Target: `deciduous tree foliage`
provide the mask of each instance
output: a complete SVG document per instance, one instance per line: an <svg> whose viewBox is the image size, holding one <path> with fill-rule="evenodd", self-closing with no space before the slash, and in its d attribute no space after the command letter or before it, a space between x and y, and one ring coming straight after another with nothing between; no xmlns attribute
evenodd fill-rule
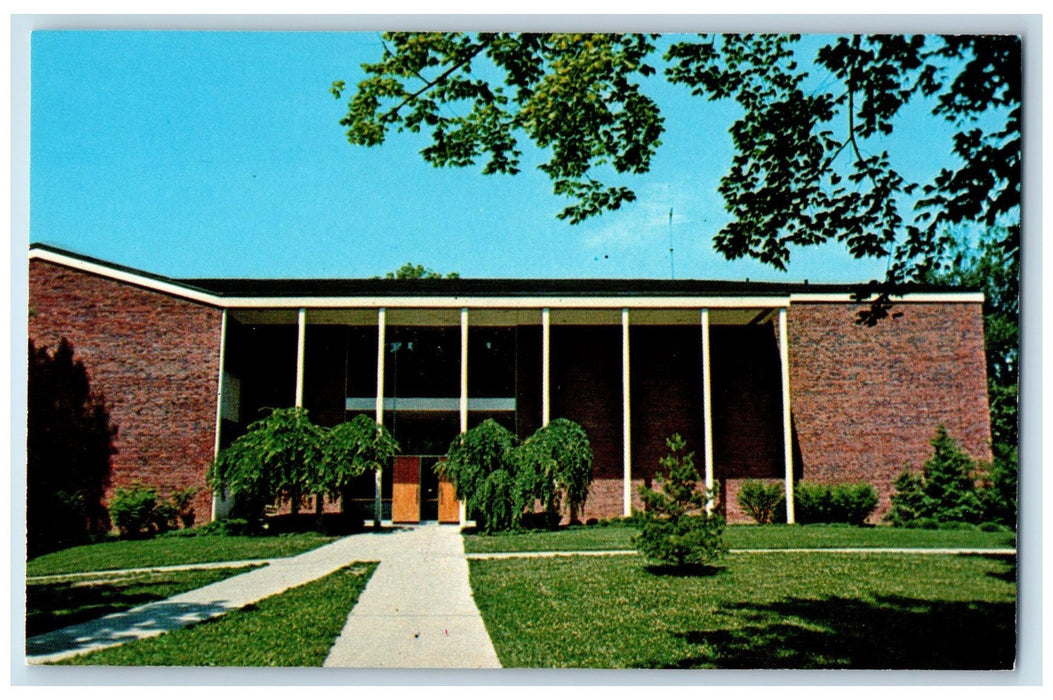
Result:
<svg viewBox="0 0 1053 700"><path fill-rule="evenodd" d="M419 264L416 265L411 262L407 262L395 271L386 273L383 279L440 279L444 277L442 273L436 271ZM456 279L460 277L458 272L451 272L444 275L449 279Z"/></svg>
<svg viewBox="0 0 1053 700"><path fill-rule="evenodd" d="M985 505L985 518L1015 528L1017 519L1017 484L1019 429L1020 251L1019 227L1013 226L1006 230L990 229L984 232L975 245L958 241L947 253L946 271L932 275L931 281L981 289L984 294L984 329L991 425L993 461L985 475L986 484L981 496Z"/></svg>
<svg viewBox="0 0 1053 700"><path fill-rule="evenodd" d="M659 56L660 35L625 34L385 33L380 61L363 66L367 76L353 91L343 123L350 143L369 146L383 143L390 131L430 132L431 141L421 155L435 166L462 167L481 163L483 173L519 173L524 139L549 156L539 167L552 180L554 193L572 201L558 216L575 224L636 199L624 176L647 172L661 141L664 117L644 86L663 60L665 78L707 101L734 100L743 111L730 127L735 153L719 188L733 219L715 236L715 248L729 258L751 257L784 270L793 248L838 240L855 256L890 257L888 281L922 280L935 267L951 238L950 225L975 222L989 226L1018 219L1020 195L1021 44L1016 36L856 35L831 37L808 56L798 35L707 35L676 37ZM951 122L956 131L947 149L961 160L957 167L941 169L929 182L913 182L893 166L897 119L911 102L922 102L935 119ZM330 91L340 99L347 85L337 80Z"/></svg>

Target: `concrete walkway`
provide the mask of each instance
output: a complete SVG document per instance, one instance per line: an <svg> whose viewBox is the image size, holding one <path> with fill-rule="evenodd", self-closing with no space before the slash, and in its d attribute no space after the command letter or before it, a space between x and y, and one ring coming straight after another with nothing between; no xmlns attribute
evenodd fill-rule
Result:
<svg viewBox="0 0 1053 700"><path fill-rule="evenodd" d="M467 564L457 526L429 526L357 534L291 558L272 560L270 565L159 601L27 639L25 660L30 664L50 663L89 651L153 636L208 619L327 575L354 562L381 561L325 665L375 667L381 666L478 668L500 666L469 588ZM366 615L355 614L367 602Z"/></svg>
<svg viewBox="0 0 1053 700"><path fill-rule="evenodd" d="M500 664L470 589L467 563L458 526L429 525L417 528L384 540L389 546L380 555L380 563L351 613L343 632L334 644L324 665L329 667L408 668L500 668Z"/></svg>

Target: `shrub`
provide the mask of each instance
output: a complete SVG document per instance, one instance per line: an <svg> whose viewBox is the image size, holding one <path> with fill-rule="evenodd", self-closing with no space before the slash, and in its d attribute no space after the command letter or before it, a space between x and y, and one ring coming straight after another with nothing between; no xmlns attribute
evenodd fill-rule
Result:
<svg viewBox="0 0 1053 700"><path fill-rule="evenodd" d="M894 525L905 525L920 518L930 518L940 523L953 522L979 523L984 517L984 508L979 493L975 473L977 465L948 434L941 424L931 442L934 454L923 464L921 474L914 474L909 465L894 483L894 492L891 498L892 506L885 518Z"/></svg>
<svg viewBox="0 0 1053 700"><path fill-rule="evenodd" d="M800 481L794 488L795 521L802 524L821 523L842 523L861 526L877 506L878 496L873 486L863 483L827 485Z"/></svg>
<svg viewBox="0 0 1053 700"><path fill-rule="evenodd" d="M157 492L154 488L137 483L128 488L118 487L110 501L109 510L114 523L117 527L122 538L133 538L153 535L170 529L175 516L174 509L170 504L160 500Z"/></svg>
<svg viewBox="0 0 1053 700"><path fill-rule="evenodd" d="M777 483L770 483L754 480L746 480L741 486L737 496L737 503L759 524L768 524L772 523L778 506L784 498L783 487Z"/></svg>
<svg viewBox="0 0 1053 700"><path fill-rule="evenodd" d="M183 528L192 528L195 521L195 513L192 506L193 499L200 490L196 487L190 486L184 489L175 491L169 496L169 501Z"/></svg>
<svg viewBox="0 0 1053 700"><path fill-rule="evenodd" d="M229 518L227 519L214 521L188 531L203 536L211 535L230 536L241 536L253 533L248 520L240 518Z"/></svg>
<svg viewBox="0 0 1053 700"><path fill-rule="evenodd" d="M670 453L659 462L665 471L654 476L657 489L640 487L639 492L646 508L636 516L641 528L632 541L647 559L676 567L709 564L722 556L727 551L723 541L724 519L705 510L706 501L715 498L715 492L706 490L694 462L694 453L684 453L687 444L678 433L666 440Z"/></svg>
<svg viewBox="0 0 1053 700"><path fill-rule="evenodd" d="M541 428L519 446L512 455L517 489L520 497L529 505L536 500L542 504L546 526L556 528L562 516L562 502L565 496L569 519L573 522L584 506L592 476L593 453L584 429L576 423L560 417Z"/></svg>

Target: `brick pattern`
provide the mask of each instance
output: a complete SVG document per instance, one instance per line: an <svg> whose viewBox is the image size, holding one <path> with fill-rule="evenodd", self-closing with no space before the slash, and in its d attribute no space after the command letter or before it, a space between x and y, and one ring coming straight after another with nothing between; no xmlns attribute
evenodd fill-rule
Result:
<svg viewBox="0 0 1053 700"><path fill-rule="evenodd" d="M931 304L901 303L892 310L901 316L885 319L873 328L855 325L856 304L793 304L788 313L792 415L805 480L829 483L866 481L877 487L881 502L872 520L878 520L889 508L893 482L908 461L918 468L931 454L930 440L940 422L972 457L988 461L991 456L981 305L977 303Z"/></svg>
<svg viewBox="0 0 1053 700"><path fill-rule="evenodd" d="M205 477L214 449L221 310L40 260L32 260L29 275L29 337L37 347L55 348L64 336L87 369L92 390L102 395L109 409L112 423L118 427L110 490L137 481L157 487L163 494L192 485L202 489L193 501L197 523L207 522L211 516L211 493L205 489Z"/></svg>
<svg viewBox="0 0 1053 700"><path fill-rule="evenodd" d="M855 325L856 304L796 303L788 313L795 473L801 479L831 483L866 480L878 489L881 499L875 521L887 510L894 480L908 461L919 467L931 452L929 441L940 422L975 458L990 459L990 433L980 304L899 304L898 315L870 328ZM113 488L140 480L166 491L191 485L203 486L213 448L221 314L220 310L36 259L30 263L30 338L40 347L54 347L65 336L87 368L93 389L104 396L118 431L113 466ZM731 522L749 521L734 499L744 478L782 479L781 403L778 352L771 324L753 327L712 327L714 461L723 507ZM552 327L552 418L567 417L585 426L594 451L594 480L582 519L622 515L621 327ZM633 503L640 507L637 486L650 483L665 451L664 439L676 431L684 435L702 470L700 337L697 327L631 329L633 448ZM243 409L284 399L294 381L295 335L292 329L240 328L232 323L230 371L243 375ZM344 329L309 328L306 403L320 422L333 425L341 420L348 347ZM524 438L540 425L540 329L522 326L518 332L517 383L519 387L518 431ZM210 493L202 491L193 503L200 523L210 516ZM269 346L271 354L249 353L255 364L246 365L239 346ZM276 396L251 395L255 384L272 386ZM277 333L269 342L258 333Z"/></svg>

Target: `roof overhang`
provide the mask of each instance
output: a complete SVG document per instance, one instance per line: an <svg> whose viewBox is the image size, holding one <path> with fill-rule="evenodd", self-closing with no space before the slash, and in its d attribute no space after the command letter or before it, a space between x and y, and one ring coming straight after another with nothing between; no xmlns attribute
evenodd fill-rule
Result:
<svg viewBox="0 0 1053 700"><path fill-rule="evenodd" d="M618 292L568 295L522 292L531 281L509 280L517 289L517 294L505 296L496 291L485 295L441 294L441 287L431 287L428 294L412 295L399 288L399 294L333 295L241 295L215 292L197 284L165 277L36 244L29 251L29 260L41 260L203 304L231 310L265 310L312 309L324 319L324 311L361 309L424 310L464 309L493 312L529 312L547 308L564 313L553 321L567 324L576 312L618 311L622 309L666 313L662 316L692 314L701 308L724 310L729 314L756 316L758 310L785 308L794 303L866 303L877 298L877 294L861 300L851 291L822 292L772 291L779 285L761 284L763 294L737 293L727 291L732 283L713 283L720 286L718 294L678 293L674 294ZM979 292L912 292L891 298L897 303L983 303L983 294ZM537 287L550 290L552 280L539 280ZM486 289L500 288L500 280L489 280ZM655 289L668 287L668 281L654 281ZM633 288L646 287L646 281L633 280ZM370 286L374 291L383 287L370 280ZM255 287L265 284L266 280L255 280ZM637 316L643 322L648 316L639 312ZM276 280L275 284L289 284L289 280ZM612 287L624 282L611 280Z"/></svg>

